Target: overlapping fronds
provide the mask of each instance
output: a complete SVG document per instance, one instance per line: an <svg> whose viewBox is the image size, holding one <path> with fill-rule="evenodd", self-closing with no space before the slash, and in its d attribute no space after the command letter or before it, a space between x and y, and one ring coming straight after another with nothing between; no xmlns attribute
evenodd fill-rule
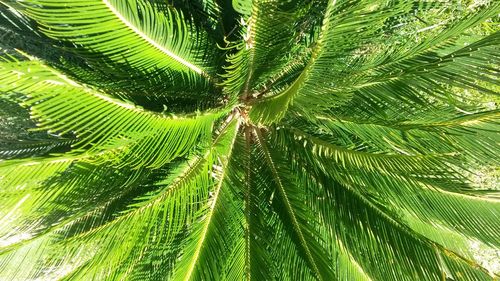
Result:
<svg viewBox="0 0 500 281"><path fill-rule="evenodd" d="M221 24L216 22L222 20L222 9L226 7L221 1L213 0L196 0L192 1L182 0L173 0L167 1L155 0L149 1L160 7L168 9L169 6L173 6L183 12L187 16L189 21L195 21L198 25L202 26L206 29L211 28L214 32L217 24ZM215 36L215 34L211 34L209 35Z"/></svg>
<svg viewBox="0 0 500 281"><path fill-rule="evenodd" d="M198 116L182 118L171 117L171 118L145 111L131 104L125 103L109 97L104 94L78 84L51 68L36 60L22 61L3 61L0 66L1 84L0 91L7 93L12 92L24 94L27 98L22 102L25 106L30 108L32 118L38 121L40 129L52 131L62 136L68 134L75 134L78 140L73 146L77 148L85 148L90 153L98 153L102 151L115 150L130 165L138 167L142 166L159 167L180 156L185 154L211 131L213 122L219 115L215 113L205 113ZM189 138L182 137L185 133Z"/></svg>
<svg viewBox="0 0 500 281"><path fill-rule="evenodd" d="M381 110L373 105L378 105L383 109L387 105L393 105L395 111L403 103L409 107L416 103L423 104L434 98L449 99L451 94L449 89L443 88L441 84L484 91L491 87L476 84L479 80L494 84L493 76L498 72L498 50L497 33L492 35L461 49L450 52L448 43L461 35L463 31L496 14L500 8L496 3L483 8L477 13L453 24L447 29L426 39L415 47L411 46L413 42L404 42L394 50L386 47L388 30L387 21L411 12L415 9L413 2L376 2L370 1L370 5L361 1L329 1L320 33L311 53L309 62L294 82L277 94L258 101L251 113L255 122L272 123L282 119L291 101L297 96L296 108L306 113L310 111L318 112L325 108L337 107L347 103L348 109L353 105L370 110Z"/></svg>
<svg viewBox="0 0 500 281"><path fill-rule="evenodd" d="M0 0L0 267L0 280L409 280L497 280L500 270L493 260L500 252L500 190L498 186L499 118L500 31L498 23L499 1L475 1L462 7L456 1L343 0L72 0Z"/></svg>
<svg viewBox="0 0 500 281"><path fill-rule="evenodd" d="M293 148L286 142L279 142L284 154L288 153L297 174L301 175L302 185L315 199L309 202L320 215L323 223L322 237L330 244L332 254L338 263L342 263L338 278L360 275L362 279L412 280L417 279L438 279L443 276L477 276L478 280L487 280L491 278L486 271L480 270L463 244L457 245L458 240L465 244L472 234L464 229L475 232L474 238L484 238L490 242L494 241L495 224L498 224L499 202L431 190L424 191L415 189L404 190L405 182L400 180L380 182L367 180L363 182L349 183L346 175L357 175L346 167L334 168L340 165L318 160L310 146L303 146L299 144ZM448 250L435 241L441 239L431 235L433 230L455 242L440 240L446 245ZM422 221L427 224L440 225L438 229L421 227L416 221ZM467 205L482 209L469 216L473 211L467 209ZM455 263L455 269L452 273L448 267L448 262ZM411 209L411 216L405 209L409 206L419 206ZM399 200L409 200L402 204L393 204ZM397 274L394 270L391 260L397 265ZM382 174L377 174L376 178L383 178ZM388 199L386 191L392 194ZM463 222L457 218L462 216ZM386 259L380 264L380 259ZM426 239L431 236L434 240Z"/></svg>
<svg viewBox="0 0 500 281"><path fill-rule="evenodd" d="M109 69L110 73L101 74L116 79L147 79L148 76L157 75L164 79L163 83L173 85L181 82L184 78L186 85L201 82L210 78L214 74L209 49L214 47L203 34L197 31L195 27L187 23L181 13L172 7L161 9L147 1L139 0L137 1L22 1L25 8L22 12L37 23L42 32L53 39L66 41L73 44L71 51L85 58L85 63L93 69ZM94 18L99 18L99 29L93 21ZM121 74L117 71L113 73L112 68L120 69Z"/></svg>
<svg viewBox="0 0 500 281"><path fill-rule="evenodd" d="M30 238L27 242L15 244L1 253L2 274L19 278L60 278L64 277L95 279L132 277L136 275L139 281L145 267L154 269L158 266L163 275L175 263L175 259L169 258L169 254L176 251L178 241L188 233L197 233L197 224L202 223L206 232L215 206L221 204L213 194L219 192L223 179L218 170L224 170L234 139L238 121L234 120L221 133L202 157L196 156L168 172L169 176L155 183L157 189L139 197L123 211L112 205L102 205L83 216L79 216L41 235ZM19 271L20 264L16 261L30 254L29 263L23 263L23 271ZM56 265L60 268L66 267L66 271L49 271L43 270ZM65 255L59 256L59 247L65 247ZM57 184L54 189L61 189L65 185ZM187 259L193 258L189 253L185 253ZM204 241L198 241L195 245L202 245ZM153 262L150 258L157 258L158 262ZM76 175L81 175L83 171L77 171ZM49 252L39 251L50 248ZM114 188L121 186L113 183ZM121 239L127 237L126 242Z"/></svg>
<svg viewBox="0 0 500 281"><path fill-rule="evenodd" d="M162 167L176 158L185 155L195 146L200 146L209 136L214 122L220 114L212 113L183 118L163 116L145 111L131 104L123 103L73 81L37 60L20 61L6 56L0 67L2 74L2 98L11 98L8 93L22 94L22 104L31 111L31 117L39 122L39 130L50 130L60 135L75 134L71 152L49 157L11 160L0 163L1 177L0 176L2 215L2 246L6 248L7 260L13 258L7 253L23 251L16 248L28 249L41 240L50 239L61 230L74 231L72 225L81 220L95 220L95 216L104 215L108 205L115 201L123 202L122 197L136 191L138 184L153 174L146 169ZM14 141L3 154L22 154L26 149L17 147ZM27 270L25 274L36 276L41 275L34 259L33 268ZM12 273L13 264L7 264L4 272ZM43 149L46 144L40 143L31 149ZM181 136L192 133L192 138Z"/></svg>
<svg viewBox="0 0 500 281"><path fill-rule="evenodd" d="M498 75L499 58L498 53L499 33L495 33L483 39L453 52L442 55L434 51L421 54L402 61L401 64L392 64L376 69L382 72L378 78L372 76L368 83L359 85L359 89L356 90L351 104L358 104L358 109L373 115L399 112L399 114L408 113L416 106L425 106L433 108L433 104L450 103L460 108L466 107L468 102L464 102L464 97L456 94L456 89L459 88L496 95L498 91L494 77ZM473 94L472 99L477 99Z"/></svg>
<svg viewBox="0 0 500 281"><path fill-rule="evenodd" d="M288 258L291 262L281 265L277 265L277 274L281 273L289 276L284 279L291 279L307 280L312 277L322 280L331 280L333 277L333 272L329 258L320 238L316 236L314 226L318 223L314 218L314 214L304 203L305 198L303 193L303 187L291 181L294 175L290 173L275 150L271 150L267 140L263 137L262 132L256 129L255 133L257 141L258 151L258 157L262 157L265 165L258 170L268 180L264 181L270 184L271 188L267 187L267 192L273 194L266 200L269 200L271 215L276 217L272 219L277 221L270 226L272 228L276 227L281 228L280 235L276 237L273 246L274 252L269 253L274 263L279 264L282 255L286 255L293 251L296 256L292 259ZM275 248L278 244L281 250ZM262 184L262 182L257 181L257 184ZM256 188L264 188L264 186Z"/></svg>
<svg viewBox="0 0 500 281"><path fill-rule="evenodd" d="M374 154L352 150L344 150L319 139L294 130L295 138L301 139L304 145L297 145L310 149L308 158L316 160L324 171L329 173L341 183L347 185L355 186L358 191L366 192L373 199L386 206L395 205L399 208L403 208L413 214L418 214L422 218L438 221L447 225L452 228L460 228L462 233L467 233L486 243L492 243L498 248L498 242L495 236L494 223L498 220L500 204L495 197L491 198L481 192L476 192L466 186L461 186L460 178L453 173L453 168L448 166L449 160L447 156L432 155L420 156L394 155ZM425 208L425 204L437 204L453 210L451 214L444 215L442 210L436 211L432 208ZM472 206L484 210L470 217ZM295 141L282 139L277 142L289 144ZM285 138L290 134L280 133L281 138ZM400 195L406 192L410 194L402 196ZM325 156L324 160L317 159ZM349 176L344 175L348 172Z"/></svg>
<svg viewBox="0 0 500 281"><path fill-rule="evenodd" d="M332 89L341 88L341 78L349 76L345 69L349 66L349 71L353 70L352 65L357 56L356 50L365 46L373 40L378 40L376 34L382 32L385 21L395 16L407 12L414 4L410 2L386 2L382 1L376 2L371 1L370 6L363 1L328 1L319 35L312 48L309 60L299 76L286 88L277 94L258 101L251 113L255 122L261 122L266 124L278 121L284 116L289 105L300 92L304 97L304 102L322 104L322 97L326 96L333 101L329 105L341 104L350 99L350 94L346 92L340 92ZM364 29L365 25L371 27Z"/></svg>
<svg viewBox="0 0 500 281"><path fill-rule="evenodd" d="M428 155L432 154L453 156L455 160L462 157L470 158L478 162L494 164L498 164L498 159L490 158L491 154L498 149L498 142L495 129L498 123L499 114L497 110L492 110L474 113L459 112L454 109L448 112L443 109L439 111L425 111L400 120L396 119L358 118L341 113L337 116L317 115L313 123L305 122L299 117L290 122L291 126L304 130L313 135L319 135L328 140L341 146L358 148L360 150L381 153L409 155ZM459 162L455 161L456 166Z"/></svg>
<svg viewBox="0 0 500 281"><path fill-rule="evenodd" d="M299 50L304 50L299 41L300 27L297 22L311 10L312 4L301 1L290 2L284 1L233 1L236 10L243 14L241 20L241 32L244 40L233 47L237 52L228 58L231 63L225 76L225 85L229 91L241 93L243 99L251 99L253 95L258 95L258 91L267 87L271 78L283 72L282 68L292 59L296 60L300 55Z"/></svg>
<svg viewBox="0 0 500 281"><path fill-rule="evenodd" d="M210 202L207 212L202 220L193 224L188 235L182 242L182 256L175 266L173 280L219 280L224 279L233 274L239 275L242 265L238 266L231 263L238 258L231 255L241 255L244 248L242 233L243 214L242 201L238 193L230 185L230 178L234 168L234 161L230 167L228 162L232 153L239 153L238 149L232 152L235 140L234 135L238 129L237 121L233 120L228 129L231 136L226 141L226 151L220 153L219 163L214 164L213 173L220 179L214 185L210 193Z"/></svg>
<svg viewBox="0 0 500 281"><path fill-rule="evenodd" d="M57 157L49 157L41 159L11 160L1 164L0 169L3 176L0 180L0 188L2 211L2 223L4 227L0 232L2 247L6 247L2 252L32 239L37 239L47 232L65 225L68 221L77 220L96 210L100 209L128 193L137 187L137 183L145 180L152 174L144 169L134 170L129 167L116 169L110 161L100 165L93 164L91 158L80 155L66 155Z"/></svg>
<svg viewBox="0 0 500 281"><path fill-rule="evenodd" d="M29 113L17 103L6 99L0 98L0 119L2 123L2 130L0 133L0 159L7 159L32 156L41 155L51 151L56 151L60 152L68 150L71 144L75 142L75 138L60 138L48 135L44 132L30 131L37 126L29 117Z"/></svg>

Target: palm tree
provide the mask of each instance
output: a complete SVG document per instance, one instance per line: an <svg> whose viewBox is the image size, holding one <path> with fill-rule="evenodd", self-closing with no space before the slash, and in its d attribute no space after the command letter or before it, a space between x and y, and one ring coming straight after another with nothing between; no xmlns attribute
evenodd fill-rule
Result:
<svg viewBox="0 0 500 281"><path fill-rule="evenodd" d="M500 112L490 101L498 101L499 88L500 36L498 25L500 1L485 1L460 10L456 1L368 0L170 0L0 0L0 225L0 280L479 280L491 280L500 275L477 251L500 251L500 192L492 186L478 186L470 179L486 167L498 167L498 123Z"/></svg>

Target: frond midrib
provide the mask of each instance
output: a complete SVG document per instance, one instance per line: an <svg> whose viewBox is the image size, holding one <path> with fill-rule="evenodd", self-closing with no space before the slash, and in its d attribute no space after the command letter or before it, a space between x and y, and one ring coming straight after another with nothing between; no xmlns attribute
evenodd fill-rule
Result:
<svg viewBox="0 0 500 281"><path fill-rule="evenodd" d="M253 27L256 23L259 11L257 0L253 2L252 13L251 17L249 18L248 25L248 29L251 31L248 35L247 41L245 43L246 45L251 44L250 48L248 50L248 70L244 84L243 89L242 98L243 100L247 99L250 95L249 91L250 87L250 83L253 77L255 60L255 46L252 45L255 44L255 27Z"/></svg>
<svg viewBox="0 0 500 281"><path fill-rule="evenodd" d="M367 120L358 120L344 116L337 117L333 118L322 115L316 115L315 118L332 122L344 122L362 125L371 125L379 127L384 127L396 130L404 131L421 130L431 130L435 128L452 128L456 126L467 125L476 122L486 122L500 117L500 110L495 109L493 110L477 112L441 121L434 121L425 123L419 122L421 123L408 121L394 122L385 124L380 122L375 121L371 122Z"/></svg>
<svg viewBox="0 0 500 281"><path fill-rule="evenodd" d="M257 139L264 153L267 165L272 172L273 178L275 182L278 187L279 194L281 195L286 207L287 212L292 220L293 228L298 236L301 243L300 243L306 254L308 261L311 265L313 269L315 276L320 280L324 280L313 257L311 251L308 246L303 233L296 217L296 216L285 189L283 185L278 172L271 157L271 155L259 128L254 128L254 131L257 137Z"/></svg>
<svg viewBox="0 0 500 281"><path fill-rule="evenodd" d="M386 154L378 153L372 153L354 150L348 149L338 146L332 144L328 142L316 137L309 134L301 130L294 127L287 127L292 133L296 135L307 139L311 141L311 143L325 147L326 147L332 150L337 151L348 154L379 158L386 159L394 159L407 158L411 157L413 159L432 159L442 155L437 154L415 155ZM444 156L449 156L448 154Z"/></svg>
<svg viewBox="0 0 500 281"><path fill-rule="evenodd" d="M245 180L245 189L244 193L245 199L245 238L246 242L245 249L245 275L247 281L251 281L251 268L252 264L251 257L251 220L251 204L250 200L251 196L251 144L252 130L250 126L245 126L244 135L245 133L245 151L246 155Z"/></svg>
<svg viewBox="0 0 500 281"><path fill-rule="evenodd" d="M109 0L102 0L106 6L124 25L148 43L154 47L174 60L188 68L193 71L205 77L209 78L208 73L199 67L188 61L179 56L158 43L143 32L129 21L113 6Z"/></svg>
<svg viewBox="0 0 500 281"><path fill-rule="evenodd" d="M190 280L197 263L208 232L208 229L211 224L215 209L217 205L219 196L227 171L226 166L231 156L236 139L236 136L234 136L231 142L228 154L224 162L220 157L218 158L222 166L223 166L219 181L215 188L215 193L209 208L208 216L205 220L202 231L200 239L197 244L194 254L189 265L188 271L185 276L184 280L186 281ZM240 121L234 121L238 123L237 124L235 129L237 132L240 124ZM219 136L223 134L221 133Z"/></svg>

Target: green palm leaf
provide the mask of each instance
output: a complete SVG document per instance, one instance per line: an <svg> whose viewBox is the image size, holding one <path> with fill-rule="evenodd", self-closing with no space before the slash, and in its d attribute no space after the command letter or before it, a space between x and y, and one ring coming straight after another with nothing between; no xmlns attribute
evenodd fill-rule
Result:
<svg viewBox="0 0 500 281"><path fill-rule="evenodd" d="M193 72L200 75L207 75L206 71L196 64L195 53L189 50L195 46L190 37L193 33L177 11L169 9L168 14L161 13L146 1L127 2L111 1L92 1L77 3L73 2L35 1L36 6L27 6L25 14L39 23L44 33L53 38L67 40L80 45L89 50L88 56L95 52L117 63L125 62L122 52L129 50L126 59L129 64L135 68L148 70L154 67L161 69L169 69L187 72ZM102 29L96 28L91 19L97 17L102 20ZM154 23L148 20L155 18ZM57 15L65 15L63 18ZM195 41L198 45L201 41ZM64 10L59 9L64 6Z"/></svg>
<svg viewBox="0 0 500 281"><path fill-rule="evenodd" d="M29 96L22 103L30 109L32 118L39 120L39 127L63 135L74 133L78 141L74 144L75 148L92 146L87 152L94 153L109 150L119 151L128 148L128 157L137 158L136 162L131 159L124 160L137 167L141 165L161 166L173 159L186 153L197 141L199 136L203 138L211 128L213 120L217 118L217 113L208 113L192 118L165 118L160 115L144 111L136 106L113 99L98 92L77 84L56 71L36 60L19 62L15 61L2 63L0 69L2 77L2 86L0 90L7 93L14 92ZM185 134L194 136L187 143L179 135ZM163 141L171 143L172 147L160 146ZM97 116L108 116L107 120L98 119ZM18 84L22 80L22 85Z"/></svg>
<svg viewBox="0 0 500 281"><path fill-rule="evenodd" d="M462 5L444 1L343 0L293 1L263 0L80 0L76 1L34 0L18 1L0 0L0 280L465 280L497 280L500 270L496 264L500 250L500 195L498 186L499 142L498 78L500 61L499 3L492 1Z"/></svg>

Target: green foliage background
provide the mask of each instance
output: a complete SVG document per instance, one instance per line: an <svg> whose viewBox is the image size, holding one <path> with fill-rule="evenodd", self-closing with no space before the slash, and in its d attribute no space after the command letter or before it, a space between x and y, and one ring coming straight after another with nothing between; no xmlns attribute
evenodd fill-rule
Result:
<svg viewBox="0 0 500 281"><path fill-rule="evenodd" d="M500 273L499 99L500 49L500 1L323 0L22 0L0 0L0 280L496 280Z"/></svg>

